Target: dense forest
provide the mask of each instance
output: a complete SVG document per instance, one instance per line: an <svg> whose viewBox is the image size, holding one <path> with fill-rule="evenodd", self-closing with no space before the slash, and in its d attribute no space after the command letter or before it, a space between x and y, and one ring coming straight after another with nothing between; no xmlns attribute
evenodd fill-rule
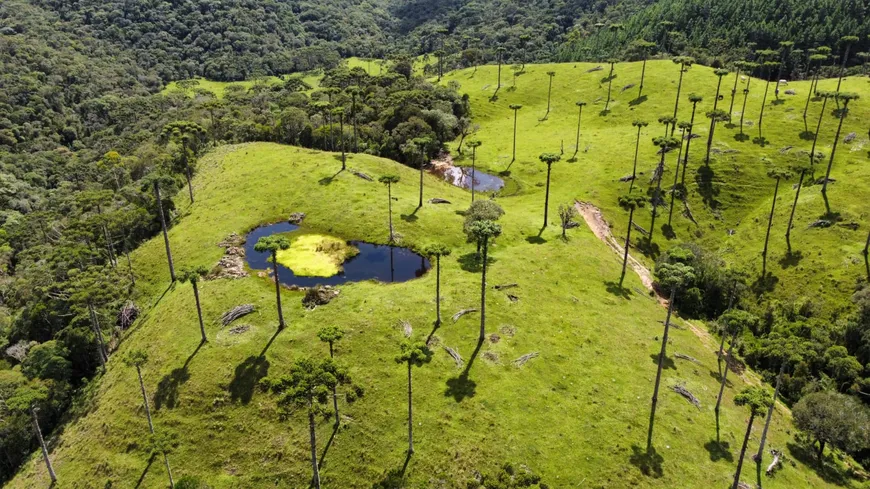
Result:
<svg viewBox="0 0 870 489"><path fill-rule="evenodd" d="M173 199L196 198L185 189L201 152L221 142L272 141L342 152L365 152L418 166L453 140L472 131L469 103L452 88L435 85L412 75L412 56L430 53L445 61L442 70L499 61L509 63L642 58L634 39L645 38L654 44L645 55L688 54L710 65L724 65L789 40L796 44L786 61L785 75L806 77L810 72L809 55L822 45L834 50L825 64L836 71L846 34L858 36L844 65L860 71L870 48L866 0L830 0L809 4L793 1L757 0L751 9L733 2L681 1L461 1L439 2L389 0L277 1L186 0L174 2L7 0L0 4L0 353L0 399L40 399L42 430L48 432L58 425L74 397L97 374L138 309L130 299L136 276L125 256L141 242L160 233L177 218ZM844 338L821 352L808 348L808 370L787 377L783 390L792 401L812 382L847 384L860 392L870 389L859 368L870 363L870 302L865 291L854 298L860 312L846 320ZM7 480L37 444L29 423L32 413L11 401L0 406L0 482ZM263 75L282 75L282 83L230 88L222 99L191 84L195 94L159 93L167 81L201 76L218 80L241 80ZM392 59L391 69L378 76L341 67L341 58L357 55ZM777 367L771 339L759 340L746 352L754 365L774 371ZM775 306L757 333L761 338L779 313L793 316L793 329L823 330L822 319L804 320L797 311L775 311ZM300 78L287 74L324 69L322 85L314 92ZM699 284L699 296L709 291Z"/></svg>

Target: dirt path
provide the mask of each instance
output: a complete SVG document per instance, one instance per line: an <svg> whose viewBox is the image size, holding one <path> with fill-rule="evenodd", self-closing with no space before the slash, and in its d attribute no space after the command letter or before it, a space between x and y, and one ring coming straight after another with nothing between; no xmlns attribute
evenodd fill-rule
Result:
<svg viewBox="0 0 870 489"><path fill-rule="evenodd" d="M575 200L575 207L595 236L603 242L617 254L621 260L624 255L624 247L612 234L610 228L599 209L590 203ZM629 253L628 264L640 278L645 288L654 293L659 303L664 307L668 307L668 298L661 296L653 285L654 281L651 271ZM690 322L682 320L702 342L705 346L717 349L716 343L709 333L705 328L701 328Z"/></svg>

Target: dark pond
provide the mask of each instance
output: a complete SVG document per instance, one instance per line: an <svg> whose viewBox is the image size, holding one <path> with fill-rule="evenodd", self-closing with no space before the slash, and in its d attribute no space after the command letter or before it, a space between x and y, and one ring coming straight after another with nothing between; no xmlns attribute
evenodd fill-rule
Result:
<svg viewBox="0 0 870 489"><path fill-rule="evenodd" d="M293 271L279 264L278 269L281 283L303 287L311 287L317 285L335 285L372 279L384 282L403 282L422 276L431 266L429 260L406 248L355 241L349 242L359 249L359 254L343 263L343 272L330 277L318 277L296 276ZM255 251L254 246L260 237L298 230L299 226L283 222L260 227L247 234L245 248L247 264L253 269L272 270L272 265L269 253Z"/></svg>
<svg viewBox="0 0 870 489"><path fill-rule="evenodd" d="M473 176L475 191L485 192L489 192L501 190L506 185L503 179L476 169L473 172L471 167L458 167L454 166L443 172L444 179L454 185L462 188L471 189L472 177Z"/></svg>

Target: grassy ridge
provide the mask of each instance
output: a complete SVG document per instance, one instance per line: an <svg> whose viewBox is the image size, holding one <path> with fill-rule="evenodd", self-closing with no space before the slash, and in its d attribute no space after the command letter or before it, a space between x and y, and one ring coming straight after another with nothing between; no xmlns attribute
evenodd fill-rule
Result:
<svg viewBox="0 0 870 489"><path fill-rule="evenodd" d="M555 202L577 198L591 201L603 209L616 234L624 236L628 214L617 207L617 196L627 191L629 184L617 180L631 174L637 130L630 123L638 119L651 123L641 135L638 169L642 173L635 187L646 191L651 173L659 159L651 139L664 133L658 117L672 115L680 69L670 61L652 61L647 64L644 102L632 106L639 87L622 88L640 81L641 63L617 63L609 112L603 112L607 96L609 65L601 64L603 71L588 71L599 65L587 63L528 65L512 91L511 67L502 66L502 86L493 102L498 68L490 66L451 72L443 82L457 82L469 96L483 146L478 149L478 164L493 172L508 170L529 191L535 193L546 177L545 167L537 158L540 153L564 151L563 161L553 166ZM674 211L675 239L666 240L659 226L667 223L667 208L661 208L655 231L661 250L683 241L694 241L719 252L724 259L760 276L761 252L775 182L765 175L772 166L789 164L800 150L809 152L812 142L801 119L810 82L794 82L780 89L780 102L775 101L773 82L769 87L761 145L757 124L765 83L752 78L743 129L749 140L738 140L743 82L739 88L733 116L735 127L718 124L714 139L714 152L709 169L702 169L710 120L704 114L712 109L717 79L710 67L694 66L684 74L678 119L688 121L691 115L690 92L705 97L698 107L693 132L699 136L691 144L687 176L688 202L698 226L682 215L682 205ZM832 210L844 224L857 224L857 231L838 225L825 229L809 229L809 225L826 214L819 185L804 185L795 218L792 243L800 258L785 259L785 233L797 178L781 184L772 234L768 269L777 279L775 294L786 300L811 297L825 314L845 310L856 279L866 275L861 251L867 235L869 187L867 121L870 117L870 87L866 78L845 78L842 90L859 93L863 97L852 104L840 138L854 131L858 137L850 144L839 144L831 177L838 181L828 187ZM823 177L837 126L836 103L829 102L816 149L826 155L807 182ZM578 113L577 100L587 101L582 120L580 149L575 163L565 162L574 152ZM509 104L522 104L517 123L517 161L511 165L513 117ZM720 108L728 111L735 74L723 78ZM665 192L673 182L676 152L667 156L663 185ZM808 112L809 132L814 131L822 102L813 101ZM548 71L555 71L550 112L546 119ZM651 216L649 205L636 222L648 230ZM821 80L819 89L835 90L837 80ZM786 89L796 90L797 95L785 95Z"/></svg>
<svg viewBox="0 0 870 489"><path fill-rule="evenodd" d="M695 487L728 484L747 417L730 399L745 383L736 375L723 403L722 438L729 450L716 450L713 408L718 384L713 340L696 334L679 319L669 350L698 358L699 365L677 359L665 371L656 427L656 446L663 459L661 477L645 477L632 462L633 446L643 446L664 310L645 294L613 295L606 284L619 275L619 260L584 227L572 230L568 243L559 239L556 225L539 234L543 194L534 184L542 164L520 161L515 172L530 184L519 196L502 199L504 234L493 247L490 284L518 282L518 303L490 289L488 331L499 334L499 342L485 342L466 378L439 346L431 363L414 371L416 453L407 468L408 487L462 487L474 470L491 471L507 461L529 465L552 487ZM260 277L202 282L200 289L210 342L201 347L190 285L169 283L161 239L153 239L134 254L142 303L151 303L111 361L92 398L50 443L61 487L133 487L165 487L167 478L159 460L148 466L144 442L147 429L134 372L118 360L130 348L145 348L152 358L144 373L158 429L177 432L179 445L171 457L176 477L195 474L215 488L302 487L309 481L306 423L301 418L279 421L273 397L254 388L258 378L286 373L292 361L306 355L327 355L327 349L316 337L317 328L332 322L348 330L336 353L367 392L356 404L340 406L348 418L329 446L322 469L323 487L369 488L402 466L405 456L405 369L392 361L402 337L399 320L409 320L418 339L430 334L434 317L434 273L403 284L358 283L341 287L343 293L329 305L308 312L301 307L302 293L283 291L288 328L277 336L273 284ZM231 232L243 233L262 223L279 221L295 210L308 213L305 228L346 238L385 242L387 237L386 192L382 185L342 172L336 155L260 142L217 149L202 160L195 181L197 204L187 208L169 234L178 266L214 265L223 251L215 245ZM462 236L460 211L468 205L469 194L426 176L426 197L448 198L450 205L427 205L416 213L416 171L379 158L355 154L348 165L374 176L397 172L403 179L394 189L396 226L404 245L417 249L435 240L452 246L455 254L443 261L444 315L478 304L479 276L469 261L473 248ZM473 313L434 332L441 344L456 348L467 362L473 355L479 318ZM790 462L765 488L819 488L827 484L787 449ZM233 336L215 321L225 310L242 303L255 303L259 312L238 322L252 325L249 332ZM47 476L36 453L10 485L11 489L47 485ZM555 202L586 196L580 179L558 173ZM780 408L770 434L771 447L785 448L792 442ZM702 400L700 411L667 388L681 381ZM332 431L330 422L317 427L321 454ZM541 354L519 369L511 361L532 351ZM555 168L596 170L597 166L559 164ZM628 276L627 286L640 290L638 277Z"/></svg>

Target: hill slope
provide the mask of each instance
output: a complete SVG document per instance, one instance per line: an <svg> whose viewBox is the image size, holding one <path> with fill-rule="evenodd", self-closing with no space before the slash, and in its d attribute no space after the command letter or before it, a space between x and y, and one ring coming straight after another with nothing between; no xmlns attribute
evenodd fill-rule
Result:
<svg viewBox="0 0 870 489"><path fill-rule="evenodd" d="M118 359L132 348L145 348L152 357L144 372L158 430L176 432L179 445L170 457L177 477L193 474L213 487L301 487L310 478L305 420L279 421L273 397L255 388L260 377L282 375L298 357L328 354L315 332L326 323L342 326L348 333L335 353L366 392L354 405L341 404L345 424L329 443L322 470L323 487L462 487L475 471L491 472L506 462L528 465L552 487L691 487L728 484L745 424L745 413L730 400L746 382L738 376L726 391L721 436L727 450L716 449L713 409L717 387L715 344L678 321L669 349L699 359L697 364L671 357L664 375L655 442L661 461L661 474L647 478L634 464L645 439L652 380L665 310L645 294L613 295L606 284L620 272L618 258L585 227L570 231L570 241L561 241L554 225L539 235L542 191L532 186L518 196L499 200L506 210L503 235L493 248L489 284L518 282L517 303L490 289L488 331L500 335L499 342L488 341L474 358L478 318L474 313L434 331L440 344L455 348L466 360L475 359L466 376L439 346L431 364L414 370L416 453L407 466L407 483L385 482L405 461L405 370L393 361L402 337L400 319L412 323L414 338L425 338L432 330L434 273L403 284L360 283L342 286L339 298L310 312L300 307L301 292L283 292L288 328L277 335L273 284L260 277L203 282L200 289L210 342L201 347L190 285L169 286L161 240L154 238L133 255L144 301L154 302L126 339L75 418L50 443L61 487L164 487L166 474L158 462L149 465L144 441L147 430L135 373ZM178 266L214 265L223 252L215 245L232 232L243 233L261 223L280 221L293 211L307 212L305 227L347 238L383 242L386 238L386 191L381 185L341 172L334 155L265 143L220 148L206 157L194 182L198 199L169 233ZM450 244L455 254L442 261L445 315L478 303L479 273L465 270L474 246L464 243L458 212L468 206L469 194L426 176L426 197L446 197L453 205L427 205L416 213L416 172L383 159L355 154L348 166L375 176L396 171L403 179L395 188L395 223L404 245L417 248L434 241ZM771 446L787 450L789 462L765 488L828 487L791 449L788 424L779 408L770 437ZM252 329L235 337L215 322L225 310L242 303L255 303L259 313L244 319ZM8 488L32 487L48 483L40 460L35 454ZM561 176L553 182L561 201L584 194L574 182ZM702 400L699 411L667 387L682 382ZM332 429L327 421L318 425L319 452L323 454ZM512 360L533 351L541 354L520 368ZM627 285L639 290L640 280L630 275Z"/></svg>

